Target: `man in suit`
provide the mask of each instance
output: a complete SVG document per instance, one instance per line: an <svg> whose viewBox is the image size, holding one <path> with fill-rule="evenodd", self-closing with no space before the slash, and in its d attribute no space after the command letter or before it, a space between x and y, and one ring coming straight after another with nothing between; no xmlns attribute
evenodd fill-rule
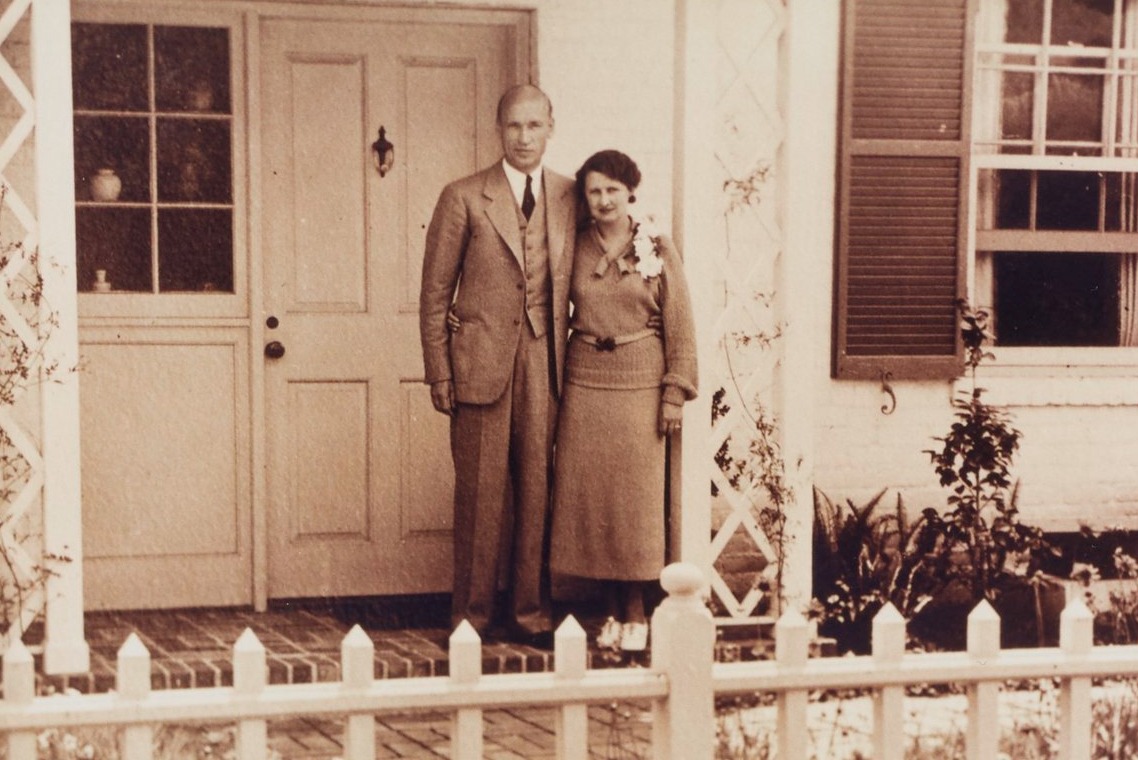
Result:
<svg viewBox="0 0 1138 760"><path fill-rule="evenodd" d="M505 623L516 640L546 646L552 641L548 578L545 566L553 438L568 327L568 296L575 231L574 181L542 167L544 151L553 131L552 105L543 91L529 84L510 88L498 102L497 123L504 159L481 171L452 183L442 191L427 232L420 301L420 329L427 381L435 409L451 417L451 445L455 471L453 624L468 620L484 637L495 622L495 600L501 563L508 562L509 602ZM447 315L452 306L461 327L448 332Z"/></svg>

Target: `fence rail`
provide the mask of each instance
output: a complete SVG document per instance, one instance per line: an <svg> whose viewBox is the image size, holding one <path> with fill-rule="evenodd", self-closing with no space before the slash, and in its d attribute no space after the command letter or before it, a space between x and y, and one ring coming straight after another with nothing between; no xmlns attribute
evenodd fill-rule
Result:
<svg viewBox="0 0 1138 760"><path fill-rule="evenodd" d="M805 760L810 752L806 714L811 690L869 688L874 702L873 743L875 760L901 760L905 754L904 691L909 685L952 682L964 685L967 693L967 757L972 760L996 759L1000 737L998 701L1001 682L1013 679L1057 679L1059 684L1059 757L1065 760L1091 758L1091 678L1138 676L1138 646L1094 647L1092 615L1081 600L1071 602L1061 616L1060 646L1027 650L1000 650L1000 618L983 601L970 616L965 653L906 654L904 619L889 605L873 621L873 655L841 658L809 658L810 626L797 612L786 612L775 626L775 659L763 662L713 664L715 625L702 600L703 576L694 566L679 564L666 567L661 580L668 595L652 618L652 667L588 671L586 632L569 617L555 635L554 672L482 676L481 640L469 625L462 625L450 636L450 676L375 680L373 643L363 630L355 626L341 643L341 681L312 684L266 685L266 650L248 629L234 645L233 687L151 691L150 654L134 634L119 649L115 693L36 697L33 657L19 641L4 655L0 728L6 735L8 760L36 759L38 732L48 728L116 726L123 760L147 760L153 756L155 726L173 723L237 722L236 745L239 758L253 760L268 757L267 720L294 716L343 715L345 760L376 757L375 717L419 711L451 713L451 757L461 760L483 757L483 710L541 704L555 708L556 757L569 760L588 758L587 706L617 700L644 700L652 703L652 757L664 760L711 760L715 746L715 697L759 692L777 696L776 745L780 759Z"/></svg>

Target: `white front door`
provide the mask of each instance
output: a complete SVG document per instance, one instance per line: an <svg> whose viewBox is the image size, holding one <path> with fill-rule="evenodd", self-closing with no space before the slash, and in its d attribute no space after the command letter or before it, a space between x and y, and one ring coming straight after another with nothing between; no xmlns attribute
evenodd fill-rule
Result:
<svg viewBox="0 0 1138 760"><path fill-rule="evenodd" d="M446 418L433 411L422 377L417 304L423 240L436 197L446 182L474 171L500 155L494 129L494 104L503 87L525 78L524 45L514 26L493 23L485 11L456 11L444 19L368 20L265 19L261 24L262 230L266 340L266 388L268 596L274 598L412 593L449 590L451 577L452 474ZM369 150L381 125L394 146L394 168L381 179Z"/></svg>

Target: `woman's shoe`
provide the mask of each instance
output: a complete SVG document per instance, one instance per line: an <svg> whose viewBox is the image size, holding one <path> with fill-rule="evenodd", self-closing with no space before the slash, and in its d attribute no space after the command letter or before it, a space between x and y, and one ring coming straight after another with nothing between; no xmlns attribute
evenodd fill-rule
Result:
<svg viewBox="0 0 1138 760"><path fill-rule="evenodd" d="M647 623L639 622L641 623L625 623L622 628L620 643L621 650L628 652L640 652L646 650L649 631Z"/></svg>
<svg viewBox="0 0 1138 760"><path fill-rule="evenodd" d="M615 650L619 648L622 640L622 624L611 616L606 619L596 639L596 644L598 648Z"/></svg>

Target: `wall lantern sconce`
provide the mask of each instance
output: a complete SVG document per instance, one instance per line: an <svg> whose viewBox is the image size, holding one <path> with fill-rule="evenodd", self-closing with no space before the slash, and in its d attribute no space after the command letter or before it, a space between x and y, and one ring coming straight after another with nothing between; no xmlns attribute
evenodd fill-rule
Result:
<svg viewBox="0 0 1138 760"><path fill-rule="evenodd" d="M378 139L371 144L371 148L375 165L381 177L384 177L391 169L394 163L395 151L395 145L386 139L385 127L381 125L378 131Z"/></svg>

